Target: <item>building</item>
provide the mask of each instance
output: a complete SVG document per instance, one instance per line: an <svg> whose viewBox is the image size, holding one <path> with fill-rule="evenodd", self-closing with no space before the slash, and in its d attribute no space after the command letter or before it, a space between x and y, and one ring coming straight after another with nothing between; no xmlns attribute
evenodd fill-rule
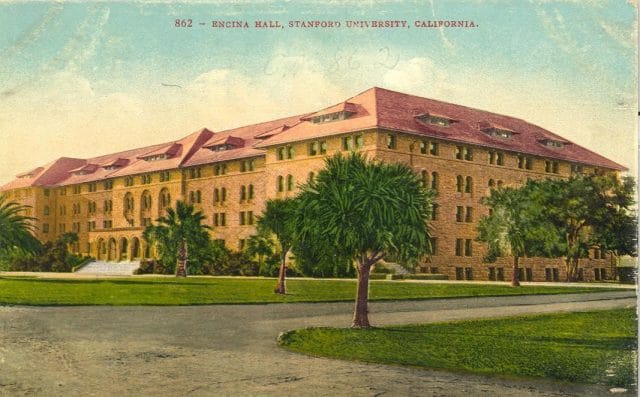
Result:
<svg viewBox="0 0 640 397"><path fill-rule="evenodd" d="M21 174L0 189L16 201L31 206L29 214L37 219L37 238L49 241L66 232L77 232L80 238L73 250L102 259L116 261L150 257L151 253L142 238L142 231L177 200L186 200L202 210L213 227L212 238L223 240L230 249L243 250L247 238L255 233L255 218L262 212L266 198L294 197L298 186L323 167L325 157L338 152L359 151L374 159L407 163L418 173L425 184L439 192L432 219L435 252L430 261L421 265L418 271L447 274L451 279L508 280L511 276L511 261L505 257L492 264L481 263L486 248L474 239L476 222L489 211L479 201L495 186L523 184L528 178L567 177L575 173L623 172L624 167L540 127L516 118L378 88L372 88L336 105L314 112L218 132L202 129L176 141L85 159L63 158ZM564 280L564 269L560 259L524 258L521 280ZM607 265L604 254L595 249L591 258L581 261L584 280L594 280Z"/></svg>

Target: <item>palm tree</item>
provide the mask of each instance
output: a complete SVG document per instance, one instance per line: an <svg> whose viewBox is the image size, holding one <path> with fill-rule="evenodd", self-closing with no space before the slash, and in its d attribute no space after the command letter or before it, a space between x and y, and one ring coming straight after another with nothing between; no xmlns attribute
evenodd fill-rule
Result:
<svg viewBox="0 0 640 397"><path fill-rule="evenodd" d="M274 292L281 294L286 294L286 287L285 283L286 271L286 257L292 246L294 241L294 230L293 223L296 204L294 199L282 199L268 200L264 210L257 222L259 231L263 234L266 233L271 233L275 236L280 248L281 262L279 273L278 282Z"/></svg>
<svg viewBox="0 0 640 397"><path fill-rule="evenodd" d="M498 256L513 256L513 272L511 284L515 287L520 286L519 275L519 262L521 257L527 255L527 236L529 223L527 213L529 203L525 187L518 189L507 187L492 190L490 196L484 198L482 202L490 208L490 214L481 218L478 227L478 240L488 244L488 253L484 260L492 263Z"/></svg>
<svg viewBox="0 0 640 397"><path fill-rule="evenodd" d="M188 251L188 246L206 246L209 240L209 236L207 231L210 227L201 223L206 218L201 211L195 211L194 206L181 201L176 201L176 209L168 208L165 216L161 217L155 221L159 224L148 226L145 230L143 236L149 242L158 244L160 257L169 262L177 261L176 274L177 277L186 277L187 273Z"/></svg>
<svg viewBox="0 0 640 397"><path fill-rule="evenodd" d="M5 252L12 249L18 249L27 252L36 252L42 247L37 238L32 234L35 229L33 222L36 219L22 214L30 207L9 200L8 195L0 195L0 252Z"/></svg>
<svg viewBox="0 0 640 397"><path fill-rule="evenodd" d="M337 155L327 159L325 168L316 177L301 187L301 192L297 199L298 205L296 220L296 243L307 245L314 244L327 250L349 259L355 263L358 278L357 293L352 327L370 327L368 309L369 278L371 267L386 256L391 255L408 264L413 264L424 254L430 252L430 236L427 224L429 218L433 192L422 187L419 178L404 164L387 164L367 161L361 154L353 153L347 157Z"/></svg>

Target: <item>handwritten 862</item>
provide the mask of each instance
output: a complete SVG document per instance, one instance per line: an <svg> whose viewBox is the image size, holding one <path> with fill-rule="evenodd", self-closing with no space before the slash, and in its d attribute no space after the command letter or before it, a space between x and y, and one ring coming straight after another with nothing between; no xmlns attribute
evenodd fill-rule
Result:
<svg viewBox="0 0 640 397"><path fill-rule="evenodd" d="M174 23L174 27L181 27L183 28L188 27L192 27L192 19L176 19Z"/></svg>

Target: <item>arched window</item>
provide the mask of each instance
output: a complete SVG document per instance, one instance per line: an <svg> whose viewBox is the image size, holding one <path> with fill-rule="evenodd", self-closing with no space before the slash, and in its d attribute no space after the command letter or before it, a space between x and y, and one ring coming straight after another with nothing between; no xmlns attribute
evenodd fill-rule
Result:
<svg viewBox="0 0 640 397"><path fill-rule="evenodd" d="M495 186L495 182L494 179L489 179L488 183L488 187L492 188Z"/></svg>
<svg viewBox="0 0 640 397"><path fill-rule="evenodd" d="M191 204L195 203L195 193L194 191L190 191L189 194L189 201Z"/></svg>
<svg viewBox="0 0 640 397"><path fill-rule="evenodd" d="M247 189L245 185L242 185L240 191L240 200L241 202L246 200L247 198Z"/></svg>
<svg viewBox="0 0 640 397"><path fill-rule="evenodd" d="M201 203L201 191L199 190L197 190L195 194L196 197L195 198L197 203Z"/></svg>
<svg viewBox="0 0 640 397"><path fill-rule="evenodd" d="M216 204L220 202L220 192L218 188L214 188L213 193L213 200L214 204Z"/></svg>
<svg viewBox="0 0 640 397"><path fill-rule="evenodd" d="M150 210L151 208L152 202L150 192L145 190L142 194L141 197L141 210L146 211Z"/></svg>
<svg viewBox="0 0 640 397"><path fill-rule="evenodd" d="M125 194L124 199L124 208L125 214L134 210L134 200L133 195L129 192Z"/></svg>
<svg viewBox="0 0 640 397"><path fill-rule="evenodd" d="M254 199L254 187L251 183L249 186L248 184L248 199L250 200Z"/></svg>
<svg viewBox="0 0 640 397"><path fill-rule="evenodd" d="M226 202L227 192L226 188L224 187L222 187L221 190L221 202Z"/></svg>
<svg viewBox="0 0 640 397"><path fill-rule="evenodd" d="M428 173L426 170L422 170L421 173L421 185L426 188L427 188L428 184Z"/></svg>
<svg viewBox="0 0 640 397"><path fill-rule="evenodd" d="M468 193L472 193L473 189L473 180L471 176L467 176L465 182L465 192Z"/></svg>
<svg viewBox="0 0 640 397"><path fill-rule="evenodd" d="M284 177L280 175L280 176L277 177L277 181L276 186L278 192L283 192L284 190Z"/></svg>
<svg viewBox="0 0 640 397"><path fill-rule="evenodd" d="M287 178L287 191L293 191L294 189L294 179L292 175L288 175Z"/></svg>
<svg viewBox="0 0 640 397"><path fill-rule="evenodd" d="M463 190L463 177L460 175L459 174L456 178L456 188L457 192L462 192Z"/></svg>
<svg viewBox="0 0 640 397"><path fill-rule="evenodd" d="M438 188L438 177L439 179L438 173L434 171L431 175L431 187L433 190L437 190Z"/></svg>

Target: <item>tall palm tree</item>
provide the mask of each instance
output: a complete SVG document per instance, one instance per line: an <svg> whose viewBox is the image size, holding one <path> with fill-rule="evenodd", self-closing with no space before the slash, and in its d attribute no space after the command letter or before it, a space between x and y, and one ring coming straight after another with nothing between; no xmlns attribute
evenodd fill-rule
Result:
<svg viewBox="0 0 640 397"><path fill-rule="evenodd" d="M9 200L8 196L4 194L0 196L0 253L12 249L19 249L26 252L36 252L41 248L41 244L32 233L35 229L33 222L35 218L24 215L25 210L30 207Z"/></svg>
<svg viewBox="0 0 640 397"><path fill-rule="evenodd" d="M275 293L286 294L286 287L285 283L286 273L286 257L292 247L294 240L294 229L293 222L295 214L296 203L292 198L282 199L268 200L262 214L257 221L259 231L262 233L271 233L275 236L280 248L281 262L279 272L278 282L275 289Z"/></svg>
<svg viewBox="0 0 640 397"><path fill-rule="evenodd" d="M529 219L527 213L529 203L525 186L518 189L507 187L492 190L490 196L483 198L483 203L491 209L490 215L482 217L478 225L478 240L488 244L488 254L484 260L491 262L500 256L513 256L513 272L511 284L515 287L520 286L519 275L519 260L527 254L527 235L529 227Z"/></svg>
<svg viewBox="0 0 640 397"><path fill-rule="evenodd" d="M328 158L324 169L318 173L317 177L301 187L301 192L297 199L296 235L297 243L308 245L313 244L335 253L354 261L357 272L358 284L352 327L370 327L368 316L368 298L370 269L385 256L392 255L409 264L413 264L425 253L430 252L430 236L427 224L429 218L433 192L422 187L419 179L407 165L371 162L359 154L353 153L346 157L339 155Z"/></svg>
<svg viewBox="0 0 640 397"><path fill-rule="evenodd" d="M188 251L188 247L205 244L210 240L207 231L210 227L201 223L206 218L201 211L195 211L194 206L181 201L176 201L176 209L168 208L165 216L156 219L157 225L152 225L147 227L144 232L144 237L147 241L158 244L161 257L170 260L175 259L177 261L176 272L176 277L186 277L187 273Z"/></svg>

